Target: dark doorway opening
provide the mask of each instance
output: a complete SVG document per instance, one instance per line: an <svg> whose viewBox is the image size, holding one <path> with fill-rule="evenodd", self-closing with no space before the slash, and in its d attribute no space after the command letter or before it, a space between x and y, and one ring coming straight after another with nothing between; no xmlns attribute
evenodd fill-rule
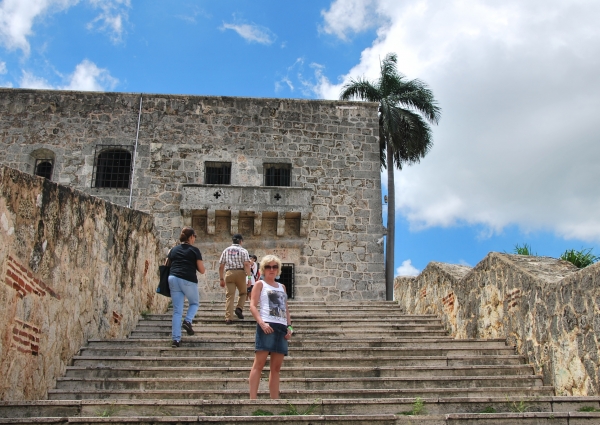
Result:
<svg viewBox="0 0 600 425"><path fill-rule="evenodd" d="M279 277L276 281L284 285L287 293L288 299L294 299L295 296L294 291L294 263L283 263L281 272Z"/></svg>

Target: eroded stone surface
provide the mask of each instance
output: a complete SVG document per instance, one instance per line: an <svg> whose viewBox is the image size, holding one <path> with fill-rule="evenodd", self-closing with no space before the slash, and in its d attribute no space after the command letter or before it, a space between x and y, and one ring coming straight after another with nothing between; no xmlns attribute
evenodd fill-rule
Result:
<svg viewBox="0 0 600 425"><path fill-rule="evenodd" d="M485 259L468 271L462 266L445 265L431 262L418 277L400 277L395 279L395 297L408 314L433 313L439 315L455 338L506 338L508 344L515 345L519 353L526 355L547 384L556 386L557 395L598 395L600 390L598 367L600 332L600 263L580 270L570 263L547 257L533 257L496 253L490 253Z"/></svg>
<svg viewBox="0 0 600 425"><path fill-rule="evenodd" d="M134 328L142 310L163 312L168 303L167 298L155 296L160 258L159 241L150 215L118 206L69 188L2 166L0 172L0 374L0 400L44 399L48 389L53 388L57 377L64 373L66 365L88 338L124 337Z"/></svg>

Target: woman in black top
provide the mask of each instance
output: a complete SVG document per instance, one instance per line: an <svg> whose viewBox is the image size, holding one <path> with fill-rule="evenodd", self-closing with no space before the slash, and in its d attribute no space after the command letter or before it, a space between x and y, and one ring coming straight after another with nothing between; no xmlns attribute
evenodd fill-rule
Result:
<svg viewBox="0 0 600 425"><path fill-rule="evenodd" d="M180 238L181 244L176 246L170 250L166 260L170 265L170 274L168 278L173 307L172 330L172 347L176 348L180 346L182 328L186 331L188 335L193 335L192 321L198 309L199 305L198 278L197 280L196 271L205 274L205 269L199 249L192 245L196 239L196 235L194 229L190 227L184 227L181 232ZM185 319L182 325L181 321L183 313L184 299L187 297L189 304Z"/></svg>

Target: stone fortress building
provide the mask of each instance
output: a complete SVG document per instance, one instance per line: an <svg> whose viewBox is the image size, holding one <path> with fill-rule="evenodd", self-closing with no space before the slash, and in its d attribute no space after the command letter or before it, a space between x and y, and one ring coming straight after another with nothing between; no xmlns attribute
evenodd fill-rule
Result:
<svg viewBox="0 0 600 425"><path fill-rule="evenodd" d="M169 95L0 89L0 163L66 185L117 204L152 214L164 251L175 244L182 226L191 224L198 232L197 245L202 252L207 272L200 280L201 300L221 300L225 294L218 284L218 262L221 251L231 242L231 235L238 232L244 235L244 246L260 258L271 252L281 257L284 263L281 279L296 300L385 299L382 210L377 112L377 104L352 102Z"/></svg>

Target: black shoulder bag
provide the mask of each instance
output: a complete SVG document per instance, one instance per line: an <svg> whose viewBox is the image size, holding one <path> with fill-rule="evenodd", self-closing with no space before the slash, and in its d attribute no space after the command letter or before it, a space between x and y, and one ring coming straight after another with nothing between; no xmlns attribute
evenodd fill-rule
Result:
<svg viewBox="0 0 600 425"><path fill-rule="evenodd" d="M171 260L167 259L166 264L159 266L159 271L160 277L159 284L156 291L159 294L167 297L171 297L168 279L170 272L170 261Z"/></svg>

